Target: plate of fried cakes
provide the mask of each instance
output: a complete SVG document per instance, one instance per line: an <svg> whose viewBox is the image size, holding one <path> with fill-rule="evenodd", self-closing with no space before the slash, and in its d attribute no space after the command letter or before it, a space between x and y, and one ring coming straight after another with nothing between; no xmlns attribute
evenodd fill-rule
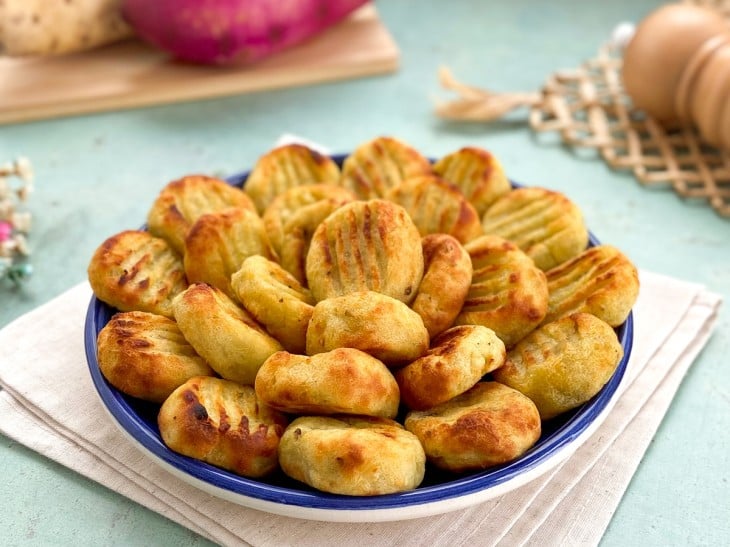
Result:
<svg viewBox="0 0 730 547"><path fill-rule="evenodd" d="M503 495L549 471L574 452L601 424L621 392L633 340L632 308L639 291L637 269L619 249L599 242L588 230L579 207L557 190L512 184L494 154L471 145L431 160L404 141L378 136L344 155L326 156L298 143L267 150L250 170L225 180L201 175L187 175L164 186L149 210L146 226L110 235L92 255L87 272L93 291L84 329L87 360L94 387L113 422L152 459L183 480L223 499L275 514L325 521L368 522L410 519L457 510Z"/></svg>

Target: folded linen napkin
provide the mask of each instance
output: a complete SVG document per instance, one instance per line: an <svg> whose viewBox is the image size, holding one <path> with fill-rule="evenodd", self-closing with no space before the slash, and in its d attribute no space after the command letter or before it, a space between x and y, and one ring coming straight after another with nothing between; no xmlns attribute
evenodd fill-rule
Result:
<svg viewBox="0 0 730 547"><path fill-rule="evenodd" d="M641 293L635 307L635 339L625 387L613 411L591 437L560 466L516 490L480 505L433 517L386 523L329 523L301 520L264 513L208 495L157 466L122 434L108 416L94 390L86 365L83 344L83 324L91 290L85 282L13 322L0 332L0 424L1 432L34 450L122 494L221 545L333 545L367 543L371 545L416 545L427 539L429 545L466 544L477 540L482 545L536 545L597 544L686 372L712 332L721 298L701 286L644 271L640 272ZM39 342L37 332L46 333Z"/></svg>

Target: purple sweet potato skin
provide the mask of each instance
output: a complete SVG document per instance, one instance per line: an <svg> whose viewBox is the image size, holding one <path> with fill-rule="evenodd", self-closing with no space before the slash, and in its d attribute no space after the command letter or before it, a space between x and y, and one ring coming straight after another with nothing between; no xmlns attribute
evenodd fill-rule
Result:
<svg viewBox="0 0 730 547"><path fill-rule="evenodd" d="M366 0L125 0L122 7L124 16L141 38L185 61L210 64L251 63L299 43L340 21L361 5L366 4Z"/></svg>

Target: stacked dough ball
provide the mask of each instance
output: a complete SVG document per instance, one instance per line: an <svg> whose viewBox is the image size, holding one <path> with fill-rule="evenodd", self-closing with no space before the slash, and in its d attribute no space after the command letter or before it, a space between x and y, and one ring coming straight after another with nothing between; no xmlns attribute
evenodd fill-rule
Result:
<svg viewBox="0 0 730 547"><path fill-rule="evenodd" d="M288 475L321 491L348 495L376 495L415 489L424 477L426 463L451 472L480 470L518 458L539 440L542 422L587 402L607 382L623 354L613 328L625 320L638 294L636 268L613 246L587 248L588 235L579 209L562 194L539 188L512 189L496 159L484 150L466 147L432 164L408 144L382 136L360 146L339 166L330 159L300 145L280 146L261 157L241 190L211 177L189 176L165 186L147 216L149 231L126 231L109 238L96 250L88 270L96 297L120 310L98 334L98 362L107 380L126 394L161 404L158 421L163 441L173 450L249 477L262 477L280 468Z"/></svg>

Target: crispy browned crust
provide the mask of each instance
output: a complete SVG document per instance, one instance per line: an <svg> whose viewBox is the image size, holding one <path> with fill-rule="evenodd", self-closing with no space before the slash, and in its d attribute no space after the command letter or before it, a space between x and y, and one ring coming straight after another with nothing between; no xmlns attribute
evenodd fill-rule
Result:
<svg viewBox="0 0 730 547"><path fill-rule="evenodd" d="M464 147L459 150L445 156L435 163L433 167L434 172L458 187L473 206L480 217L494 201L511 190L511 186L501 165L494 155L483 149L475 147Z"/></svg>
<svg viewBox="0 0 730 547"><path fill-rule="evenodd" d="M588 245L588 232L583 220L582 214L578 206L561 193L537 187L527 187L516 189L502 196L489 207L483 217L484 233L497 235L513 242L535 261L536 265L543 270L548 270L580 254Z"/></svg>
<svg viewBox="0 0 730 547"><path fill-rule="evenodd" d="M166 317L145 312L123 312L115 314L99 333L97 339L97 358L100 370L108 381L119 390L134 397L154 402L161 403L178 387L190 378L196 376L215 375L212 370L185 339L174 321Z"/></svg>
<svg viewBox="0 0 730 547"><path fill-rule="evenodd" d="M193 225L185 240L184 266L187 278L190 283L207 283L218 288L231 298L236 299L237 297L231 286L231 276L238 270L245 259L251 256L258 255L272 259L273 253L261 219L256 212L242 208L228 208L217 212L201 215Z"/></svg>
<svg viewBox="0 0 730 547"><path fill-rule="evenodd" d="M244 186L244 190L252 199L261 215L275 197L296 186L320 183L328 183L337 184L340 176L340 170L337 164L330 158L300 144L291 144L275 148L260 157L247 179Z"/></svg>
<svg viewBox="0 0 730 547"><path fill-rule="evenodd" d="M463 247L454 237L444 234L432 234L422 238L422 247L424 259L424 274L411 307L421 316L431 339L451 326L461 309L471 284L473 270L470 256Z"/></svg>
<svg viewBox="0 0 730 547"><path fill-rule="evenodd" d="M309 355L325 352L341 347L357 348L390 365L396 365L411 361L423 355L429 345L428 333L419 315L402 302L386 295L371 291L363 291L323 300L317 303L312 314L307 332L306 349Z"/></svg>
<svg viewBox="0 0 730 547"><path fill-rule="evenodd" d="M423 259L420 234L405 210L396 204L383 200L357 201L345 205L333 213L320 224L313 235L306 261L306 276L309 288L317 301L358 291L370 290L380 292L407 303L413 300L423 274Z"/></svg>
<svg viewBox="0 0 730 547"><path fill-rule="evenodd" d="M258 372L255 383L256 394L263 403L284 412L308 415L353 414L394 418L397 413L400 399L398 386L392 374L382 362L364 352L351 348L340 348L332 351L311 356L296 355L286 352L277 352L267 359Z"/></svg>
<svg viewBox="0 0 730 547"><path fill-rule="evenodd" d="M591 313L615 327L625 321L638 296L640 284L636 267L620 250L608 245L601 245L588 249L573 259L547 272L547 278L549 294L548 312L543 322L546 323L568 314L579 312Z"/></svg>
<svg viewBox="0 0 730 547"><path fill-rule="evenodd" d="M404 207L411 217L422 236L430 234L441 233L452 235L462 243L472 240L483 233L480 218L475 208L464 196L459 188L434 174L429 174L409 178L391 189L386 193L385 198Z"/></svg>
<svg viewBox="0 0 730 547"><path fill-rule="evenodd" d="M269 474L278 467L278 448L280 439L288 423L284 415L258 402L252 387L213 377L194 377L176 389L159 409L158 422L162 439L171 450L232 471L243 476L257 478Z"/></svg>
<svg viewBox="0 0 730 547"><path fill-rule="evenodd" d="M255 211L255 206L249 197L240 189L232 186L217 178L199 175L190 175L169 183L163 188L153 204L148 214L148 226L151 233L166 240L181 255L184 251L185 236L200 215L232 207L239 207Z"/></svg>
<svg viewBox="0 0 730 547"><path fill-rule="evenodd" d="M257 323L253 317L218 289L206 284L193 284L176 298L173 303L174 315L180 329L188 341L219 375L224 378L244 384L253 385L256 373L265 360L275 352L283 349L280 343L272 337Z"/></svg>
<svg viewBox="0 0 730 547"><path fill-rule="evenodd" d="M291 477L322 491L345 495L371 496L412 490L422 482L425 470L425 457L422 446L416 437L394 421L382 418L346 416L332 417L301 417L293 421L283 435L279 449L279 459L282 470Z"/></svg>
<svg viewBox="0 0 730 547"><path fill-rule="evenodd" d="M423 410L447 401L471 388L486 374L503 365L506 356L505 345L491 329L478 325L465 325L450 328L435 339L426 354L397 371L395 375L400 388L402 400L409 409Z"/></svg>
<svg viewBox="0 0 730 547"><path fill-rule="evenodd" d="M342 174L340 184L352 191L361 199L367 200L384 197L389 189L394 187L410 177L432 173L430 162L415 149L403 142L391 137L379 137L358 146L343 162Z"/></svg>
<svg viewBox="0 0 730 547"><path fill-rule="evenodd" d="M128 230L110 237L99 246L92 257L87 272L92 289L97 298L122 311L144 311L172 318L172 299L188 286L181 258L163 239L153 237L149 232Z"/></svg>
<svg viewBox="0 0 730 547"><path fill-rule="evenodd" d="M261 256L252 256L245 260L239 270L232 277L232 287L238 299L260 324L289 351L293 353L304 353L306 346L306 334L309 322L314 309L315 302L308 289L302 287L296 279L278 264Z"/></svg>
<svg viewBox="0 0 730 547"><path fill-rule="evenodd" d="M513 243L496 236L485 235L464 246L470 255L474 271L471 285L461 312L454 324L480 324L494 330L509 348L540 324L547 311L548 293L545 274L535 266L533 261Z"/></svg>
<svg viewBox="0 0 730 547"><path fill-rule="evenodd" d="M514 460L523 454L538 441L541 433L541 420L534 403L519 392L496 382L480 382L467 392L427 411L410 411L406 417L405 427L416 435L423 445L429 462L440 468L456 472L484 469Z"/></svg>
<svg viewBox="0 0 730 547"><path fill-rule="evenodd" d="M546 420L581 405L595 396L611 377L623 355L623 349L614 330L607 323L590 314L578 312L542 326L533 332L509 351L505 365L494 372L494 379L518 390L534 401L538 408L542 419Z"/></svg>

